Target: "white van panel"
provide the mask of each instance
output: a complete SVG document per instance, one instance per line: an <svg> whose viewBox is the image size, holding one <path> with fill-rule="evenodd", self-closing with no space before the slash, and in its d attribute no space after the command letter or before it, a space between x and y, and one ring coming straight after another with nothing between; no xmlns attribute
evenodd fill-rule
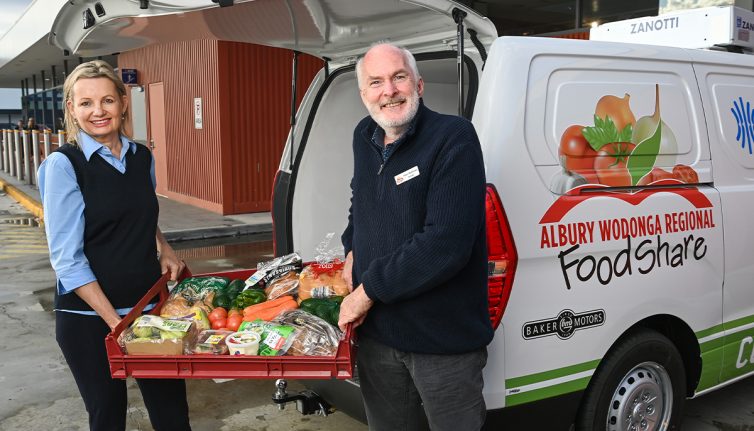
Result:
<svg viewBox="0 0 754 431"><path fill-rule="evenodd" d="M754 80L751 72L754 62L751 57L731 54L699 56L704 63L695 64L704 104L709 107L706 112L715 172L715 187L720 191L724 221L725 259L725 283L723 309L725 336L721 381L735 378L754 371L753 349L754 345L754 290L751 285L754 278L754 264L751 253L754 242L754 231L751 227L751 215L754 211L754 156L750 150L754 136ZM716 64L716 60L725 60Z"/></svg>
<svg viewBox="0 0 754 431"><path fill-rule="evenodd" d="M702 186L656 188L627 192L599 190L567 197L552 193L541 173L552 175L560 168L552 153L556 145L554 133L568 123L588 120L598 98L579 96L579 91L602 95L632 92L631 109L642 116L654 113L655 84L660 84L661 115L682 142L675 156L699 169L700 182L711 181L711 168L701 101L690 63L615 59L618 48L609 44L590 44L590 56L578 58L562 55L578 47L580 42L548 43L538 46L530 40L499 40L493 45L479 89L474 122L482 141L488 181L496 186L510 225L519 259L509 303L490 350L502 353L498 345L505 338L504 360L488 361L484 379L506 378L506 405L510 406L583 389L606 352L627 329L643 319L659 315L674 316L698 333L721 324L723 267L722 215L719 195L714 188ZM548 88L565 103L561 109L545 109L557 101L546 94ZM502 407L491 402L499 399L491 387L485 393L489 408ZM660 75L626 71L643 69L645 64ZM529 158L551 165L537 167L523 161ZM685 222L689 215L699 215L701 222L690 224ZM527 75L521 61L530 61L534 70ZM571 322L570 331L562 331L561 321ZM665 110L664 101L680 106ZM599 273L589 271L592 263L598 265ZM683 57L675 49L668 58ZM566 231L565 241L558 235L561 230ZM609 80L608 72L618 77ZM663 255L658 265L656 255ZM628 227L623 236L621 226Z"/></svg>
<svg viewBox="0 0 754 431"><path fill-rule="evenodd" d="M305 261L313 260L316 255L316 246L330 231L336 235L330 247L338 246L340 236L346 227L350 196L349 181L353 174L353 154L351 150L353 127L368 113L359 96L354 72L345 72L334 79L321 99L320 106L327 108L318 110L310 131L298 168L292 206L292 233L295 250L301 254Z"/></svg>

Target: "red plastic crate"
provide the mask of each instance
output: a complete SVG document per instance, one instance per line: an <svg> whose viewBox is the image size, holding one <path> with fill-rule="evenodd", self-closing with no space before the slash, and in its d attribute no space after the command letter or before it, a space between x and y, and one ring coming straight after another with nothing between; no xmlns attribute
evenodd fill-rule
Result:
<svg viewBox="0 0 754 431"><path fill-rule="evenodd" d="M124 379L128 377L143 378L168 378L191 379L226 378L271 379L284 378L307 379L346 379L352 377L355 357L355 345L350 324L343 339L340 343L335 356L251 356L205 355L160 356L146 355L127 355L117 342L119 335L138 317L153 298L159 295L160 299L155 308L148 313L157 314L168 297L167 283L169 279L169 273L161 277L147 293L105 339L106 348L112 377ZM239 270L237 271L200 274L196 276L221 276L233 279L249 277L256 270ZM181 280L193 274L186 268L179 278Z"/></svg>

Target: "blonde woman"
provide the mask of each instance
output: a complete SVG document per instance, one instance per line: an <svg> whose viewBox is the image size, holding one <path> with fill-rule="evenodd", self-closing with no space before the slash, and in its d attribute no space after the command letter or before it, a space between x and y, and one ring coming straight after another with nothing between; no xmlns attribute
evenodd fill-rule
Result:
<svg viewBox="0 0 754 431"><path fill-rule="evenodd" d="M80 64L64 82L65 122L68 143L49 156L39 168L39 184L43 203L51 263L57 278L54 307L56 314L56 339L72 372L87 410L91 430L125 430L127 402L125 381L111 378L103 339L163 273L170 272L174 281L184 266L165 240L157 225L158 203L155 192L154 165L150 150L129 140L124 134L123 124L128 106L125 87L108 64L99 60ZM154 429L176 431L190 430L184 380L137 379Z"/></svg>

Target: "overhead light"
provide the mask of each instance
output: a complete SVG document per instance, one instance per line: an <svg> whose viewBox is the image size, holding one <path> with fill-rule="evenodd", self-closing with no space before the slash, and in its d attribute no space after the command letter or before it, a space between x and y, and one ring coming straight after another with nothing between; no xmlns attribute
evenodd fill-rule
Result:
<svg viewBox="0 0 754 431"><path fill-rule="evenodd" d="M599 26L599 21L592 21L590 25L591 28L595 28Z"/></svg>
<svg viewBox="0 0 754 431"><path fill-rule="evenodd" d="M98 3L95 3L95 13L96 13L98 17L103 17L106 13L104 8L100 2L96 2Z"/></svg>
<svg viewBox="0 0 754 431"><path fill-rule="evenodd" d="M83 29L88 29L94 26L95 20L94 16L89 8L88 8L83 12L82 16L83 22Z"/></svg>

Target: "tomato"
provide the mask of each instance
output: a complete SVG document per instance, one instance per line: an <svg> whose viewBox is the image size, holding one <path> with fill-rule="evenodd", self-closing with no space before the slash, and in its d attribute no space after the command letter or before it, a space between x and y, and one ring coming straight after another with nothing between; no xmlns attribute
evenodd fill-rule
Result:
<svg viewBox="0 0 754 431"><path fill-rule="evenodd" d="M698 175L694 169L689 166L678 164L673 169L673 177L685 183L699 183Z"/></svg>
<svg viewBox="0 0 754 431"><path fill-rule="evenodd" d="M632 178L626 166L629 156L635 147L634 144L626 142L617 142L604 145L597 154L594 164L594 168L601 184L616 187L624 187L632 185Z"/></svg>
<svg viewBox="0 0 754 431"><path fill-rule="evenodd" d="M575 172L579 173L593 171L594 167L594 158L598 155L583 136L582 132L583 126L577 125L572 125L563 132L558 152L560 163L567 171Z"/></svg>
<svg viewBox="0 0 754 431"><path fill-rule="evenodd" d="M242 314L241 310L234 308L233 308L229 310L227 316L230 317L234 315L242 315Z"/></svg>
<svg viewBox="0 0 754 431"><path fill-rule="evenodd" d="M212 329L216 329L226 328L227 324L227 319L223 318L220 318L213 321L211 321L211 325Z"/></svg>
<svg viewBox="0 0 754 431"><path fill-rule="evenodd" d="M666 179L673 179L674 177L672 173L664 170L658 167L655 167L648 173L640 179L637 185L647 185L652 183L658 181Z"/></svg>
<svg viewBox="0 0 754 431"><path fill-rule="evenodd" d="M227 327L228 329L236 332L243 321L243 316L239 314L235 314L233 315L228 317L227 320Z"/></svg>
<svg viewBox="0 0 754 431"><path fill-rule="evenodd" d="M227 313L225 309L221 307L216 307L209 313L208 317L211 322L215 321L216 320L222 319L227 317Z"/></svg>

